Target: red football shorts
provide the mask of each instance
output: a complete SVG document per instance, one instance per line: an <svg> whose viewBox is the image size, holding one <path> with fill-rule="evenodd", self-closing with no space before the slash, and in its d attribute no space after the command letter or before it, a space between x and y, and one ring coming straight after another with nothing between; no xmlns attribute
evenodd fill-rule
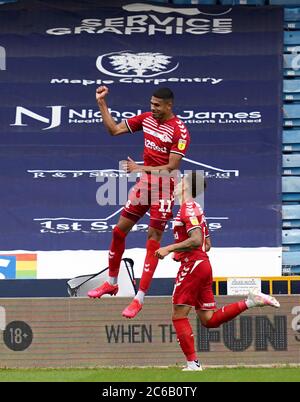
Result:
<svg viewBox="0 0 300 402"><path fill-rule="evenodd" d="M172 211L174 204L174 198L173 194L174 188L174 182L168 179L163 183L160 181L149 183L146 179L142 179L136 183L130 191L129 198L122 212L122 216L123 216L136 222L149 211L150 213L150 226L159 229L163 231L168 220L172 219L173 216Z"/></svg>
<svg viewBox="0 0 300 402"><path fill-rule="evenodd" d="M216 310L216 304L212 288L213 282L211 265L209 260L201 260L199 261L190 261L181 265L177 276L173 294L173 305L183 305L194 306L197 311L197 309L206 310Z"/></svg>

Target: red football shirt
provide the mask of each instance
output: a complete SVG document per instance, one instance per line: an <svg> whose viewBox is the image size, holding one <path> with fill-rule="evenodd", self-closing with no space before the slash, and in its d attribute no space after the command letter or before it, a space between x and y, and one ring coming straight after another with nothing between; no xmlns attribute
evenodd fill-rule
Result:
<svg viewBox="0 0 300 402"><path fill-rule="evenodd" d="M175 219L174 229L174 233L175 243L179 243L189 238L189 232L197 228L201 229L203 242L199 248L191 250L192 251L176 252L174 254L174 259L177 261L188 261L207 260L208 256L205 250L206 238L209 237L209 233L205 217L203 212L199 204L192 200L191 201L183 203Z"/></svg>
<svg viewBox="0 0 300 402"><path fill-rule="evenodd" d="M190 136L188 131L184 124L176 116L162 123L155 119L153 117L150 111L126 120L125 121L129 131L133 133L137 131L143 130L144 134L144 166L161 166L167 164L169 161L169 153L176 153L180 155L185 156L187 150L190 142Z"/></svg>

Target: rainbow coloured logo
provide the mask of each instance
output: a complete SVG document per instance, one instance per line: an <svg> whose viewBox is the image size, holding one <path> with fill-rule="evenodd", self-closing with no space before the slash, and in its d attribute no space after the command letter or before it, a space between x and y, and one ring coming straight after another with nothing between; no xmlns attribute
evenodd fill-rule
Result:
<svg viewBox="0 0 300 402"><path fill-rule="evenodd" d="M36 279L37 275L37 254L9 254L1 255L0 253L0 279Z"/></svg>

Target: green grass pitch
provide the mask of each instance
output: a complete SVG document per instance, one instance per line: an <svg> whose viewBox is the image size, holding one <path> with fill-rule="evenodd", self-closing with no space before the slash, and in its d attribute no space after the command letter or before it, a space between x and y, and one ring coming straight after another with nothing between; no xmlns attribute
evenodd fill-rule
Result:
<svg viewBox="0 0 300 402"><path fill-rule="evenodd" d="M154 368L115 368L75 369L0 369L0 382L128 382L213 382L300 382L300 367L283 367L261 368L208 368L201 372L182 372L180 367L160 368L152 367Z"/></svg>

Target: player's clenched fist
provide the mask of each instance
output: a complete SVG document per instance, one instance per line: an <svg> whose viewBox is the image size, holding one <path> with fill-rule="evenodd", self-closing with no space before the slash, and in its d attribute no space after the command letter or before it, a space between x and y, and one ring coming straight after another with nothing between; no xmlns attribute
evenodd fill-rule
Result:
<svg viewBox="0 0 300 402"><path fill-rule="evenodd" d="M163 259L168 255L170 254L170 250L166 247L163 247L159 248L159 249L155 251L155 256L159 258L159 259Z"/></svg>
<svg viewBox="0 0 300 402"><path fill-rule="evenodd" d="M105 86L101 86L97 88L96 93L96 98L97 102L104 99L106 95L107 95L109 91L107 87Z"/></svg>

